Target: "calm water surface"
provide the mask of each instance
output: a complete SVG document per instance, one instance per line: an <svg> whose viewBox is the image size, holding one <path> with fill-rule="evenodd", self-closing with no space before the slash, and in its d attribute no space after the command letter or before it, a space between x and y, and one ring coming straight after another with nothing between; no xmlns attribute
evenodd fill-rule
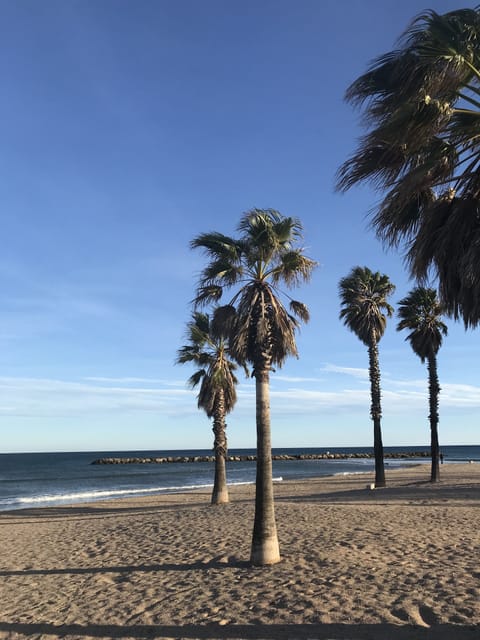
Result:
<svg viewBox="0 0 480 640"><path fill-rule="evenodd" d="M92 461L100 457L127 457L211 455L211 450L190 450L162 451L151 451L36 453L0 454L0 511L38 506L49 506L107 499L183 491L196 488L213 486L213 463L142 464L116 465L91 465ZM373 459L273 461L273 474L276 481L292 479L371 472L374 467ZM235 462L227 464L228 484L253 483L255 479L255 462ZM447 446L442 448L446 463L473 461L480 462L480 446ZM299 449L273 449L274 454L326 453L326 448L303 448ZM330 453L371 453L372 449L368 448L330 448ZM406 460L385 460L390 468L419 463L418 457ZM405 452L426 451L426 447L386 447L385 451ZM230 450L231 455L255 455L254 449Z"/></svg>

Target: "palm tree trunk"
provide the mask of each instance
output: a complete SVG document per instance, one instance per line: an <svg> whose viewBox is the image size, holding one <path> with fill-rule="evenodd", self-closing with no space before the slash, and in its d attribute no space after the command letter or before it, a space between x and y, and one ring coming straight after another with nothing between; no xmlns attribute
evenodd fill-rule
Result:
<svg viewBox="0 0 480 640"><path fill-rule="evenodd" d="M435 354L431 353L428 358L429 390L429 407L430 411L429 415L431 435L431 482L438 482L440 478L439 463L439 450L438 427L439 418L438 409L438 398L440 390L437 368L437 363Z"/></svg>
<svg viewBox="0 0 480 640"><path fill-rule="evenodd" d="M375 487L386 487L384 464L384 458L381 427L381 417L382 413L381 408L380 373L378 354L378 347L375 335L372 335L368 350L369 354L369 371L371 390L371 415L374 425L374 445L375 467Z"/></svg>
<svg viewBox="0 0 480 640"><path fill-rule="evenodd" d="M211 500L212 505L224 504L229 502L226 474L226 463L227 447L224 400L223 396L223 392L219 390L215 404L214 422L213 426L214 438L215 470L214 483Z"/></svg>
<svg viewBox="0 0 480 640"><path fill-rule="evenodd" d="M269 369L256 372L256 410L257 444L256 487L254 524L251 551L251 562L255 565L270 565L280 561L280 557L274 510L272 471L269 388Z"/></svg>

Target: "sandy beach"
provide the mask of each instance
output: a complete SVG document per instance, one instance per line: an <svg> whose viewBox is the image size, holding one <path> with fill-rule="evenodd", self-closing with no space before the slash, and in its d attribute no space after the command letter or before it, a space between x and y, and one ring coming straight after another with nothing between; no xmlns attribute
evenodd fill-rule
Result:
<svg viewBox="0 0 480 640"><path fill-rule="evenodd" d="M253 516L254 486L233 487L229 506L211 507L209 491L41 509L0 513L0 638L75 638L248 638L414 640L425 638L461 640L480 638L480 464L446 464L441 467L442 481L437 486L428 483L429 467L423 464L404 470L387 471L387 489L367 490L370 474L275 484L276 510L282 562L267 568L253 568L248 564Z"/></svg>

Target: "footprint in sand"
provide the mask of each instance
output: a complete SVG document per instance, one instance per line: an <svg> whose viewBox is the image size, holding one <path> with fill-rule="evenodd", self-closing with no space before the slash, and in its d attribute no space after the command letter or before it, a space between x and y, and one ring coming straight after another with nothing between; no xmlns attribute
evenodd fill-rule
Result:
<svg viewBox="0 0 480 640"><path fill-rule="evenodd" d="M418 606L416 605L411 605L404 608L395 609L390 613L404 622L406 622L427 628L438 623L438 618L431 608L423 605Z"/></svg>
<svg viewBox="0 0 480 640"><path fill-rule="evenodd" d="M421 617L424 621L426 623L430 626L438 624L439 622L438 616L435 613L430 607L424 605L419 607L419 613Z"/></svg>

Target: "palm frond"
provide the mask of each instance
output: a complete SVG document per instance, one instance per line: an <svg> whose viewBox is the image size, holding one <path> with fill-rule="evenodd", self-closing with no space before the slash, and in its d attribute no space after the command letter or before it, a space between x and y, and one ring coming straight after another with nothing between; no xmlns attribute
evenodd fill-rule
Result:
<svg viewBox="0 0 480 640"><path fill-rule="evenodd" d="M410 270L421 283L431 276L439 279L439 294L446 311L456 319L462 318L466 327L475 327L480 319L480 264L478 259L480 243L480 205L477 197L461 198L441 198L432 209L423 217L422 224L416 236L412 241L407 256Z"/></svg>
<svg viewBox="0 0 480 640"><path fill-rule="evenodd" d="M417 232L422 220L422 213L434 201L435 197L433 193L430 189L415 191L411 191L400 189L397 191L392 191L385 200L380 211L373 218L371 225L375 230L378 237L390 246L398 246L403 239L412 237Z"/></svg>
<svg viewBox="0 0 480 640"><path fill-rule="evenodd" d="M194 311L192 314L192 321L188 323L187 327L192 340L196 342L199 340L206 341L210 328L210 319L208 314L198 311Z"/></svg>
<svg viewBox="0 0 480 640"><path fill-rule="evenodd" d="M395 183L403 171L406 160L406 149L403 142L387 142L380 139L375 132L361 139L356 153L339 168L336 175L336 186L337 190L344 192L359 182L366 181L370 182L375 189L383 189L385 184L389 186Z"/></svg>
<svg viewBox="0 0 480 640"><path fill-rule="evenodd" d="M215 259L221 259L235 262L239 260L239 255L241 250L236 241L232 238L217 232L202 233L196 237L191 241L190 246L192 248L202 248L205 252L208 255Z"/></svg>
<svg viewBox="0 0 480 640"><path fill-rule="evenodd" d="M293 249L282 253L279 259L279 263L272 269L271 273L272 281L276 284L283 282L288 288L297 286L302 282L308 282L310 279L314 270L318 263L304 255L302 249Z"/></svg>
<svg viewBox="0 0 480 640"><path fill-rule="evenodd" d="M480 321L480 241L478 203L480 195L480 6L473 9L460 9L441 14L429 10L417 16L405 31L394 50L376 59L367 71L350 86L346 95L347 100L363 110L363 121L367 130L355 152L337 171L337 188L344 191L361 182L368 182L385 195L374 213L372 225L379 237L390 246L402 246L411 275L425 283L431 276L437 279L440 298L453 318L462 318L466 326L476 326Z"/></svg>
<svg viewBox="0 0 480 640"><path fill-rule="evenodd" d="M310 316L309 310L305 304L291 299L290 304L290 308L293 313L305 323L309 322Z"/></svg>
<svg viewBox="0 0 480 640"><path fill-rule="evenodd" d="M197 294L193 301L194 305L198 306L216 303L221 299L223 292L223 287L218 285L207 284L209 285L200 286L198 290L197 289Z"/></svg>
<svg viewBox="0 0 480 640"><path fill-rule="evenodd" d="M217 259L219 260L214 260L207 265L201 274L200 280L202 284L214 283L223 286L230 286L236 283L241 278L243 271L241 265L236 264L224 259Z"/></svg>
<svg viewBox="0 0 480 640"><path fill-rule="evenodd" d="M236 317L236 308L232 305L224 305L219 307L215 308L213 315L211 328L212 334L218 338L228 338L232 333Z"/></svg>
<svg viewBox="0 0 480 640"><path fill-rule="evenodd" d="M454 112L449 123L448 132L450 143L456 147L469 148L474 147L478 150L480 142L480 111L475 111L470 109Z"/></svg>
<svg viewBox="0 0 480 640"><path fill-rule="evenodd" d="M203 378L207 375L205 370L203 369L199 369L188 379L187 384L190 388L194 388L201 382Z"/></svg>
<svg viewBox="0 0 480 640"><path fill-rule="evenodd" d="M274 262L282 252L289 251L302 236L302 225L298 219L284 216L274 209L252 209L243 215L237 229L242 233L245 244L248 262L250 266L260 261L266 263Z"/></svg>

